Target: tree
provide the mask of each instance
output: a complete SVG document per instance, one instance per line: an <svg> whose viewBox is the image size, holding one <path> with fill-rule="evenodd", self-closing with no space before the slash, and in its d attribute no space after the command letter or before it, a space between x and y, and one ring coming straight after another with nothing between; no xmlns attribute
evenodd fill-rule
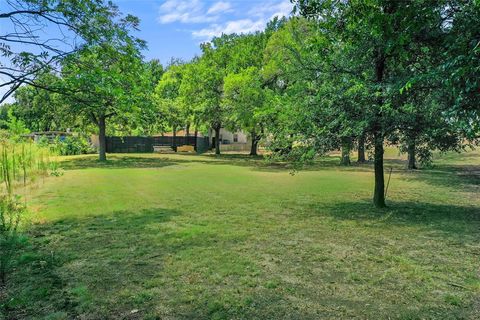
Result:
<svg viewBox="0 0 480 320"><path fill-rule="evenodd" d="M176 152L176 134L178 129L184 122L185 117L182 106L182 101L180 97L180 87L182 83L183 74L185 66L181 64L175 64L168 67L167 71L163 75L161 79L156 86L154 95L160 117L167 122L168 126L172 128L173 134L173 143L172 147Z"/></svg>
<svg viewBox="0 0 480 320"><path fill-rule="evenodd" d="M124 128L130 129L127 134L134 135L150 135L155 134L162 130L164 125L163 118L159 117L156 98L155 94L155 90L165 71L159 60L154 59L143 63L142 74L142 78L143 87L141 91L137 90L137 94L141 94L141 97L137 97L137 105L139 108L139 112L132 120L134 121L128 121L124 122Z"/></svg>
<svg viewBox="0 0 480 320"><path fill-rule="evenodd" d="M440 44L442 56L435 71L429 74L428 79L438 85L442 96L442 101L448 102L448 117L450 121L455 121L457 126L466 139L479 141L480 135L480 106L478 102L480 98L480 79L479 75L480 55L480 19L480 5L478 1L471 0L469 1L448 1L442 8L442 38Z"/></svg>
<svg viewBox="0 0 480 320"><path fill-rule="evenodd" d="M220 153L220 130L224 123L226 115L224 105L222 102L223 92L223 82L225 70L219 63L214 53L208 53L207 55L203 56L198 65L198 75L201 80L197 85L199 85L201 89L199 98L202 99L201 108L202 112L201 115L203 120L208 123L215 132L215 152L218 156ZM204 49L208 51L209 49Z"/></svg>
<svg viewBox="0 0 480 320"><path fill-rule="evenodd" d="M183 109L183 113L185 116L184 122L189 130L190 124L194 125L194 132L195 140L198 136L199 128L205 123L206 118L204 112L205 102L202 95L205 93L200 85L202 80L199 71L201 68L199 58L194 58L190 63L184 64L183 75L182 80L179 88L178 97L179 102ZM211 127L208 122L208 127Z"/></svg>
<svg viewBox="0 0 480 320"><path fill-rule="evenodd" d="M26 85L19 88L14 94L15 102L12 107L14 113L18 118L23 120L28 128L33 131L65 130L75 125L75 116L68 112L68 107L62 94L42 89L30 85ZM51 73L46 73L38 76L36 82L46 87L53 88L58 88L61 81L59 77Z"/></svg>
<svg viewBox="0 0 480 320"><path fill-rule="evenodd" d="M336 2L317 0L298 0L295 6L301 15L313 20L317 25L317 32L323 35L322 40L312 43L312 56L321 51L323 63L315 70L318 74L334 72L341 77L348 77L363 85L369 97L362 106L365 111L361 118L365 128L364 132L371 137L374 148L375 185L373 201L376 207L385 207L385 196L383 163L384 143L386 138L397 129L399 106L396 102L397 91L391 88L398 88L400 83L406 84L409 78L416 76L408 69L421 51L430 47L430 41L424 35L440 32L444 19L442 11L446 4L420 1L409 2L407 6L400 2L379 0L366 2L358 1ZM401 70L409 70L410 74L405 75Z"/></svg>
<svg viewBox="0 0 480 320"><path fill-rule="evenodd" d="M0 75L6 80L0 84L0 88L6 91L0 98L0 104L24 84L28 84L45 89L49 89L36 82L38 76L49 70L59 68L62 60L86 46L95 45L106 41L113 29L124 28L125 22L136 20L132 16L120 17L117 7L109 1L99 0L4 0L5 11L0 13L0 20L2 24L2 31L0 31Z"/></svg>
<svg viewBox="0 0 480 320"><path fill-rule="evenodd" d="M251 138L251 155L257 155L258 144L262 137L265 130L264 117L261 112L266 110L264 107L266 85L261 71L263 64L263 56L261 53L264 51L268 38L273 32L257 32L252 34L233 36L230 45L225 48L231 52L228 61L226 75L224 79L224 104L229 113L226 119L226 126L235 130L242 129L249 133ZM218 50L225 50L221 46Z"/></svg>
<svg viewBox="0 0 480 320"><path fill-rule="evenodd" d="M150 76L151 82L152 87L154 88L158 83L161 79L163 75L165 72L164 68L159 59L153 59L147 62L146 63L146 69Z"/></svg>
<svg viewBox="0 0 480 320"><path fill-rule="evenodd" d="M262 136L264 129L262 123L262 112L265 100L265 94L262 85L262 79L259 70L255 67L249 67L237 73L231 73L227 75L224 81L224 91L225 99L224 103L229 112L233 122L240 124L241 128L250 133L252 142L250 155L257 155L257 151L258 143Z"/></svg>
<svg viewBox="0 0 480 320"><path fill-rule="evenodd" d="M265 49L264 58L264 64L262 72L266 86L270 89L269 100L273 102L268 104L273 107L270 113L276 115L269 124L270 142L270 147L274 152L274 156L294 161L298 165L310 160L317 154L323 154L333 148L333 141L337 141L337 137L322 129L318 125L318 111L323 112L324 108L318 108L316 97L327 97L322 90L327 89L319 75L323 77L325 73L319 74L320 65L324 62L318 58L318 54L312 54L311 49L313 41L318 38L314 23L302 18L292 18L275 32L269 39ZM322 142L318 143L321 138Z"/></svg>
<svg viewBox="0 0 480 320"><path fill-rule="evenodd" d="M30 132L29 131L25 124L23 120L17 118L13 113L13 109L9 108L7 112L7 115L6 120L1 120L0 124L6 128L11 135L15 138L20 138L22 134L26 134Z"/></svg>
<svg viewBox="0 0 480 320"><path fill-rule="evenodd" d="M435 150L443 151L453 150L460 151L468 142L458 126L456 121L451 121L448 116L449 104L444 102L439 91L426 88L419 84L410 86L407 93L402 91L398 98L398 110L397 125L398 131L393 132L388 139L393 142L399 142L401 151L406 152L408 157L407 164L407 168L411 170L417 169L417 159L423 164L430 164L432 157L432 152Z"/></svg>
<svg viewBox="0 0 480 320"><path fill-rule="evenodd" d="M207 43L202 45L203 54L202 57L196 59L186 68L184 77L181 85L180 92L183 102L194 110L194 112L201 121L207 123L209 127L215 130L215 151L218 156L220 153L220 131L225 119L225 109L222 103L223 91L223 80L225 75L226 61L226 57L222 52L216 51L211 44Z"/></svg>
<svg viewBox="0 0 480 320"><path fill-rule="evenodd" d="M87 47L67 61L63 68L62 73L66 90L72 93L70 104L71 111L88 118L98 128L99 138L99 161L106 161L106 123L109 119L115 121L135 119L138 114L144 96L143 89L149 88L148 81L141 59L140 51L141 45L125 35L124 41L107 43L91 47Z"/></svg>

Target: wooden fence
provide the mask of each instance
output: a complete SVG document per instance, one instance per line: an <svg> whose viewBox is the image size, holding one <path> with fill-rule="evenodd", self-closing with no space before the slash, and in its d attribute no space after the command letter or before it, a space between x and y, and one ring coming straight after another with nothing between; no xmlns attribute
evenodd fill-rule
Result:
<svg viewBox="0 0 480 320"><path fill-rule="evenodd" d="M106 151L109 153L150 153L154 152L154 146L172 147L172 151L176 146L187 145L194 146L197 153L201 153L206 152L209 148L209 142L207 137L198 137L190 136L188 137L182 136L173 137L167 136L145 137L131 136L124 137L106 137Z"/></svg>

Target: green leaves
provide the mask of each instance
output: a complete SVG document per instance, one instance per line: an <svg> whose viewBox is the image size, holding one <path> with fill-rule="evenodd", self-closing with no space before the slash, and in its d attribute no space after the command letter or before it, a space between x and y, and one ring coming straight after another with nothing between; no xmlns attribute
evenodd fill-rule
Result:
<svg viewBox="0 0 480 320"><path fill-rule="evenodd" d="M260 131L259 127L261 120L260 115L265 103L265 93L263 88L260 74L258 69L252 66L242 70L237 73L231 73L226 76L224 82L224 99L223 103L229 112L231 122L239 126L248 132L255 131Z"/></svg>
<svg viewBox="0 0 480 320"><path fill-rule="evenodd" d="M180 93L180 88L187 66L188 65L177 64L175 65L171 65L163 75L155 89L154 96L154 100L156 104L159 116L162 120L166 121L169 126L176 127L184 124L187 117L186 106L188 106L184 102Z"/></svg>

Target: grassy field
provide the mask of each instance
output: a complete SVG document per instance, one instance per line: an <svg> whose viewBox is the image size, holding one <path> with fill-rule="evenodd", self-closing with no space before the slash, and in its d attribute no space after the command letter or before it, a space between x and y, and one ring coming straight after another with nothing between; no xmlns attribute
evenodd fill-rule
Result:
<svg viewBox="0 0 480 320"><path fill-rule="evenodd" d="M292 176L289 168L242 156L144 155L110 155L108 163L99 165L93 156L68 158L63 164L65 171L63 176L49 178L28 194L30 208L29 245L23 252L9 283L8 297L2 308L4 319L361 319L480 319L480 153L449 154L436 159L435 168L413 172L404 171L404 163L392 149L387 155L387 169L394 168L387 197L389 209L373 210L371 203L373 177L371 164L346 168L337 167L338 158L330 157Z"/></svg>

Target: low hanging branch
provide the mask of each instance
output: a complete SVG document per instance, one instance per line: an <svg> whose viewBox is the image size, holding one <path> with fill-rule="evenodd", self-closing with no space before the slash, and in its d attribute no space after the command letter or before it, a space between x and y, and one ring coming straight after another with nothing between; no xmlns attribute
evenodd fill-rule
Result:
<svg viewBox="0 0 480 320"><path fill-rule="evenodd" d="M25 84L36 86L35 81L39 75L57 68L64 59L87 45L99 44L117 36L138 23L138 19L130 16L120 16L117 7L107 0L27 0L2 0L5 13L0 11L0 21L2 21L2 29L0 33L0 87L6 90L0 98L0 104L9 97L21 86ZM52 35L52 30L59 30L56 36Z"/></svg>

